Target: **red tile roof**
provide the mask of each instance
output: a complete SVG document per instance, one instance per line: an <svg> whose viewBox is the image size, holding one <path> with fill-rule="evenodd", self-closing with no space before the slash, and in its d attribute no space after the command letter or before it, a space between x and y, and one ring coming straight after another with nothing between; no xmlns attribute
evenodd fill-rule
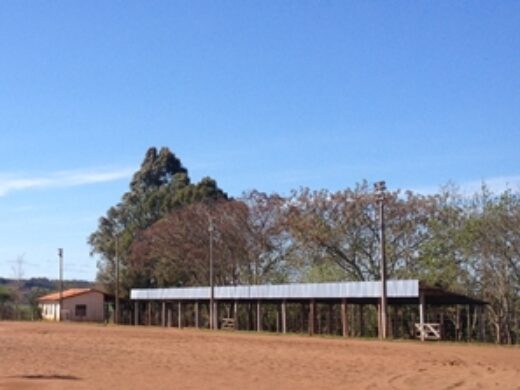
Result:
<svg viewBox="0 0 520 390"><path fill-rule="evenodd" d="M64 290L62 294L63 299L65 299L91 292L95 292L104 293L100 291L92 288L74 288L72 289ZM38 298L38 301L59 301L60 299L60 294L59 292L55 292Z"/></svg>

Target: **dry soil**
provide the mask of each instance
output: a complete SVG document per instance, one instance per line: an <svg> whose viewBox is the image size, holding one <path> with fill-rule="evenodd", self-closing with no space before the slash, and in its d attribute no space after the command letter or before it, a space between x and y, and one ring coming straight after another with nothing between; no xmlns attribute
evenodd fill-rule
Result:
<svg viewBox="0 0 520 390"><path fill-rule="evenodd" d="M394 341L388 342L348 339L330 339L302 336L287 336L187 329L167 329L155 327L124 327L78 324L30 323L0 322L0 389L242 389L520 389L520 348L457 344Z"/></svg>

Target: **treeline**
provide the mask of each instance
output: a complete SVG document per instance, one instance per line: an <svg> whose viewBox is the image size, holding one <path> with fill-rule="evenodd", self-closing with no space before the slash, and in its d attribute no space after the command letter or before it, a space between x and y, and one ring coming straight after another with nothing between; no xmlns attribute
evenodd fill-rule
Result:
<svg viewBox="0 0 520 390"><path fill-rule="evenodd" d="M229 198L210 177L195 184L191 183L186 169L169 150L151 148L140 169L134 176L128 193L100 219L98 229L89 238L93 253L100 255L98 278L113 292L114 286L116 246L121 266L121 283L123 296L134 287L161 287L207 285L209 277L209 226L213 226L213 252L216 282L221 285L307 281L373 280L379 279L379 237L375 194L367 181L338 192L297 189L287 196L252 191L237 199ZM492 194L484 185L480 192L470 197L460 195L452 185L433 195L423 195L399 190L385 193L386 245L389 278L418 278L428 283L471 295L489 302L486 320L489 338L499 343L518 343L520 334L520 193L508 190L500 194Z"/></svg>

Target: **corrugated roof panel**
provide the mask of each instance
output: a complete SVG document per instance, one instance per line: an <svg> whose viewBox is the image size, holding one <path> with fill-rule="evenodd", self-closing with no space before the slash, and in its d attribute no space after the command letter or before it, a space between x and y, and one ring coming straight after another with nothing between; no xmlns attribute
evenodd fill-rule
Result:
<svg viewBox="0 0 520 390"><path fill-rule="evenodd" d="M214 287L215 298L220 300L239 299L247 300L252 299L305 299L314 298L318 299L333 298L376 298L380 296L381 283L377 281L367 282L314 283L265 285L230 286ZM190 287L185 288L139 289L131 289L130 299L139 300L207 300L210 296L210 287ZM419 280L389 280L387 284L387 297L392 298L419 297Z"/></svg>

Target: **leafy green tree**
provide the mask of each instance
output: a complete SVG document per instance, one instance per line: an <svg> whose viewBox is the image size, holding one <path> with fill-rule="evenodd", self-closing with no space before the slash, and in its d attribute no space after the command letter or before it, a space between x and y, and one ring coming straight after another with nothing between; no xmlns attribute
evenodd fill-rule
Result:
<svg viewBox="0 0 520 390"><path fill-rule="evenodd" d="M471 269L466 249L468 242L471 238L468 234L466 227L468 218L468 200L460 195L457 188L451 185L447 185L441 189L440 193L433 196L433 206L426 227L428 231L428 239L423 242L417 253L418 257L414 273L416 277L430 284L465 293L470 292L472 287L470 279Z"/></svg>
<svg viewBox="0 0 520 390"><path fill-rule="evenodd" d="M484 187L480 195L476 196L466 228L469 238L466 248L471 264L475 290L480 291L482 297L490 304L487 311L493 328L496 342L509 344L518 343L520 336L520 194L508 190L496 197Z"/></svg>
<svg viewBox="0 0 520 390"><path fill-rule="evenodd" d="M122 285L129 287L142 284L143 280L137 280L131 277L135 272L128 268L126 259L130 247L139 233L158 221L172 210L187 204L199 201L213 201L219 199L227 199L227 195L218 187L216 182L210 178L204 178L198 183L194 184L190 181L187 170L176 156L167 148L159 149L149 148L139 170L134 174L130 184L130 190L122 196L121 202L109 209L106 215L100 218L97 230L90 235L88 242L91 247L91 253L99 256L98 267L98 280L104 284L109 290L114 291L114 284L116 249L119 253Z"/></svg>
<svg viewBox="0 0 520 390"><path fill-rule="evenodd" d="M288 213L286 223L292 239L292 256L295 261L304 261L303 267L330 263L340 268L349 280L373 280L379 278L379 235L375 195L365 182L352 189L331 193L325 190L311 192L307 188L293 193L287 203ZM389 277L400 277L411 276L416 268L416 253L422 243L428 239L427 221L433 204L432 199L408 192L402 194L397 191L392 193L387 193L385 198L386 248Z"/></svg>

